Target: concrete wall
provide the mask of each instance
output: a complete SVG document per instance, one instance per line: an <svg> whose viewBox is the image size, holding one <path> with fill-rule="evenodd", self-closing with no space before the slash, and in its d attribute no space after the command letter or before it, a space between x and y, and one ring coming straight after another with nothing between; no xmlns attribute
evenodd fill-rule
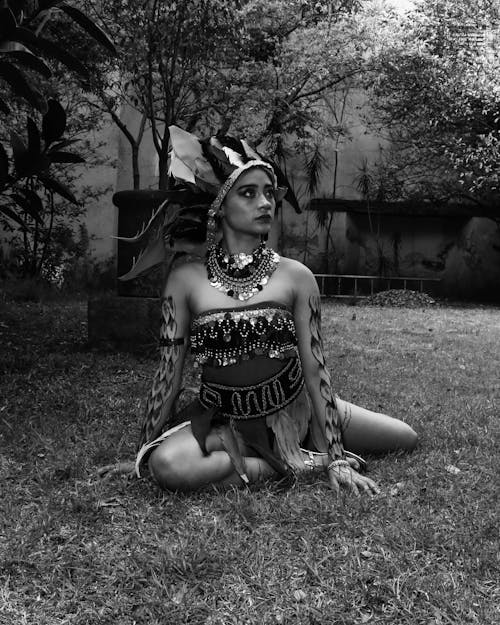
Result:
<svg viewBox="0 0 500 625"><path fill-rule="evenodd" d="M362 93L354 91L348 95L348 105L343 113L336 111L334 102L324 109L324 114L329 116L332 124L341 124L345 131L340 141L336 141L328 136L323 139L322 148L325 164L318 187L314 194L314 198L323 198L362 199L356 187L357 180L365 161L369 167L378 161L381 151L387 146L380 138L370 134L363 120L363 105L365 97ZM298 215L289 207L285 206L278 226L281 252L305 262L315 273L346 273L351 251L346 241L346 214L338 213L333 215L327 243L327 230L318 226L315 211L305 210L302 215ZM310 198L306 191L307 179L303 160L299 158L291 158L287 164L289 178L302 206L306 209Z"/></svg>
<svg viewBox="0 0 500 625"><path fill-rule="evenodd" d="M116 255L116 242L112 237L117 233L117 212L112 202L112 196L115 191L116 183L117 159L119 140L118 128L110 123L106 123L96 135L89 137L96 144L103 142L101 147L97 148L97 155L107 162L95 166L83 167L79 185L84 186L91 186L101 194L99 198L86 201L85 206L86 211L84 221L90 235L90 257L97 262L103 262Z"/></svg>
<svg viewBox="0 0 500 625"><path fill-rule="evenodd" d="M442 280L439 289L441 294L451 297L500 301L500 232L494 222L484 218L418 217L372 216L371 222L366 215L353 213L346 216L346 236L349 251L344 273L367 275L382 275L395 276L436 278Z"/></svg>

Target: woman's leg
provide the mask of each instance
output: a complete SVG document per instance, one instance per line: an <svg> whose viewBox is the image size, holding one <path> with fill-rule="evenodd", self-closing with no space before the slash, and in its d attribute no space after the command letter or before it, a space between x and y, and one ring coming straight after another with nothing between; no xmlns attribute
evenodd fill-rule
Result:
<svg viewBox="0 0 500 625"><path fill-rule="evenodd" d="M162 488L174 491L190 491L198 489L209 484L228 486L232 485L241 486L243 482L240 476L236 473L229 456L224 450L219 436L213 430L207 438L206 445L208 455L204 455L192 433L191 426L188 425L165 439L151 454L149 461L149 468L153 477ZM276 473L263 459L254 457L245 457L244 447L242 453L247 476L251 482L272 476Z"/></svg>
<svg viewBox="0 0 500 625"><path fill-rule="evenodd" d="M409 451L413 450L417 442L417 434L410 426L399 420L380 413L376 413L335 397L336 405L341 418L344 445L347 450L357 453L368 452L382 452L400 450Z"/></svg>

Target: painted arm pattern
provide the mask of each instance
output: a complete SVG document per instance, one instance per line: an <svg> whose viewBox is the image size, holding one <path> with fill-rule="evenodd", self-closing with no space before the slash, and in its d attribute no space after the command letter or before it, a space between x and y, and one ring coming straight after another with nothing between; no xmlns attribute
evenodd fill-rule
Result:
<svg viewBox="0 0 500 625"><path fill-rule="evenodd" d="M344 458L344 450L342 442L341 425L340 417L336 407L331 387L331 380L330 375L325 363L321 330L321 301L319 295L313 295L309 298L310 316L311 350L313 355L319 366L320 386L320 393L325 402L325 410L324 414L325 428L325 435L328 446L328 452L332 459Z"/></svg>
<svg viewBox="0 0 500 625"><path fill-rule="evenodd" d="M151 390L147 398L145 415L142 427L138 449L160 435L169 416L170 409L175 398L172 397L174 386L175 366L181 354L180 342L174 340L177 329L175 305L172 296L163 299L162 306L162 321L160 336L162 343L160 364L154 377Z"/></svg>

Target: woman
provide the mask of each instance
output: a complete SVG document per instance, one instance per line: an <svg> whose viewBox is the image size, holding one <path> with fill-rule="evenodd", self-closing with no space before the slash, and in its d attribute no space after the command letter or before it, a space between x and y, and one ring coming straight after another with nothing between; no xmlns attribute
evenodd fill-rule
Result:
<svg viewBox="0 0 500 625"><path fill-rule="evenodd" d="M211 199L207 217L208 246L205 262L193 259L171 270L163 293L161 361L149 396L136 465L137 474L147 462L152 477L163 489L188 491L208 485L240 485L305 470L325 470L333 489L346 488L358 496L361 491L374 495L379 489L371 479L359 473L365 462L352 452L412 449L416 443L416 432L400 421L346 403L333 395L321 341L320 298L317 283L311 271L295 260L280 257L264 243L272 227L277 204L285 194L276 177L283 175L245 143L229 138L212 138L206 143L175 127L171 127L171 174L184 185L177 193L186 192L191 216ZM175 401L180 390L183 367L189 344L196 362L202 366L200 397L175 417ZM168 229L171 245L174 232L179 233L179 212Z"/></svg>

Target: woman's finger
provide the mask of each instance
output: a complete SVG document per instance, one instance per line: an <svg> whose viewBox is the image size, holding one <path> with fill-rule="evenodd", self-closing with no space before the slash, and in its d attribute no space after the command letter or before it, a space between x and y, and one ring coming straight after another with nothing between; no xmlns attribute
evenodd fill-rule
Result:
<svg viewBox="0 0 500 625"><path fill-rule="evenodd" d="M375 494L379 494L380 492L380 490L378 486L374 481L369 478L367 478L365 477L364 479L370 490L374 492Z"/></svg>
<svg viewBox="0 0 500 625"><path fill-rule="evenodd" d="M347 462L349 463L350 467L357 471L359 471L360 467L360 465L358 461L354 458L350 457L346 457Z"/></svg>
<svg viewBox="0 0 500 625"><path fill-rule="evenodd" d="M375 494L379 494L380 490L375 482L369 478L364 477L360 476L361 478L358 483L366 492Z"/></svg>
<svg viewBox="0 0 500 625"><path fill-rule="evenodd" d="M335 475L330 471L328 474L331 489L335 492L337 496L340 494L340 489L338 480L337 480Z"/></svg>
<svg viewBox="0 0 500 625"><path fill-rule="evenodd" d="M354 480L352 479L351 479L348 487L351 492L357 497L360 497L360 494L358 486Z"/></svg>
<svg viewBox="0 0 500 625"><path fill-rule="evenodd" d="M360 497L360 491L362 491L369 495L379 494L380 490L374 481L366 477L361 475L350 467L332 468L328 473L331 486L338 494L341 487L346 488L353 493L356 497Z"/></svg>
<svg viewBox="0 0 500 625"><path fill-rule="evenodd" d="M359 491L353 479L353 475L357 475L358 474L353 472L349 467L338 467L332 468L329 472L330 481L335 480L337 487L337 494L341 487L345 488L350 491L356 496L359 496Z"/></svg>

